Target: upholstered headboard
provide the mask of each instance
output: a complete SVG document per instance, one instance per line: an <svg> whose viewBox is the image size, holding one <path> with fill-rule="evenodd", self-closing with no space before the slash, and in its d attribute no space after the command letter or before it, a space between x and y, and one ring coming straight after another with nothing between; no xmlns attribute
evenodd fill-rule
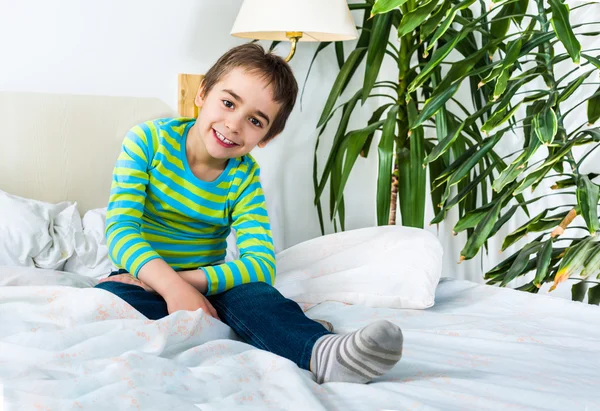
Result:
<svg viewBox="0 0 600 411"><path fill-rule="evenodd" d="M49 202L76 201L81 214L92 208L106 207L108 201L112 172L124 135L131 126L146 120L177 115L167 105L158 99L96 96L83 96L48 94L0 92L0 189L18 196Z"/></svg>

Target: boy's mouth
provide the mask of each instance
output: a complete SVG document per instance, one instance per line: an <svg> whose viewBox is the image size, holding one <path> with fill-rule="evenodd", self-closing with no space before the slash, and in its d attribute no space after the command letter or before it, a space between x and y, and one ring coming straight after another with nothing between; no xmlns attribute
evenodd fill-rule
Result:
<svg viewBox="0 0 600 411"><path fill-rule="evenodd" d="M238 146L238 144L228 139L224 136L214 129L213 130L212 128L213 134L217 142L223 146L229 148L233 147Z"/></svg>

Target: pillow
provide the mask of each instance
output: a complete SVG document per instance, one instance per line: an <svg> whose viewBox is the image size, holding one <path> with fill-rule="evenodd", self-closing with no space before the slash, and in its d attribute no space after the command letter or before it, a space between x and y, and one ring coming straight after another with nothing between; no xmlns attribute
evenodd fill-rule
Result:
<svg viewBox="0 0 600 411"><path fill-rule="evenodd" d="M27 199L12 195L0 190L0 265L25 266L59 270L63 268L65 261L74 253L73 235L80 227L80 217L75 203L67 202L53 204Z"/></svg>
<svg viewBox="0 0 600 411"><path fill-rule="evenodd" d="M92 209L86 212L82 220L82 230L74 234L74 253L67 261L64 267L65 271L99 279L107 276L116 269L109 258L105 235L106 208Z"/></svg>
<svg viewBox="0 0 600 411"><path fill-rule="evenodd" d="M275 287L286 297L302 304L316 304L326 301L336 301L351 304L360 304L374 307L424 309L434 305L435 291L441 275L443 250L439 240L431 233L421 229L398 226L384 226L354 230L328 235L307 241L285 250L277 255L277 274Z"/></svg>

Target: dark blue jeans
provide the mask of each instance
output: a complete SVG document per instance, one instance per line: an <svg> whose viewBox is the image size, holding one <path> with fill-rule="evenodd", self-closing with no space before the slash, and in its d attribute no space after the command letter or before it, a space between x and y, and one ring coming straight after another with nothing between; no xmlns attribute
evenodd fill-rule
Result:
<svg viewBox="0 0 600 411"><path fill-rule="evenodd" d="M237 286L223 293L207 297L217 312L221 320L235 331L242 340L257 348L271 352L295 362L299 367L308 370L313 347L318 338L329 333L322 325L306 317L297 303L284 297L273 287L265 283L257 282ZM95 286L118 296L149 319L156 320L168 315L166 302L159 294L148 292L138 286L117 282L104 282ZM123 269L110 275L126 273Z"/></svg>

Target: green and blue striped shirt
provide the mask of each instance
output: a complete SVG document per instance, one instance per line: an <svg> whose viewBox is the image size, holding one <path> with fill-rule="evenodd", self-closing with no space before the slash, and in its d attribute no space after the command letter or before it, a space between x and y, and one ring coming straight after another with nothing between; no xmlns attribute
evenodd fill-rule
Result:
<svg viewBox="0 0 600 411"><path fill-rule="evenodd" d="M114 264L137 276L141 267L151 259L162 258L175 270L194 269L200 267L206 274L208 285L207 295L219 294L239 284L261 281L273 284L275 275L275 254L264 197L259 178L260 168L250 155L229 159L225 170L215 181L207 182L199 179L191 172L186 155L186 137L196 119L178 118L149 121L136 126L127 133L114 170L106 223L106 233L109 255ZM223 264L226 252L226 239L232 228L236 230L240 259Z"/></svg>

